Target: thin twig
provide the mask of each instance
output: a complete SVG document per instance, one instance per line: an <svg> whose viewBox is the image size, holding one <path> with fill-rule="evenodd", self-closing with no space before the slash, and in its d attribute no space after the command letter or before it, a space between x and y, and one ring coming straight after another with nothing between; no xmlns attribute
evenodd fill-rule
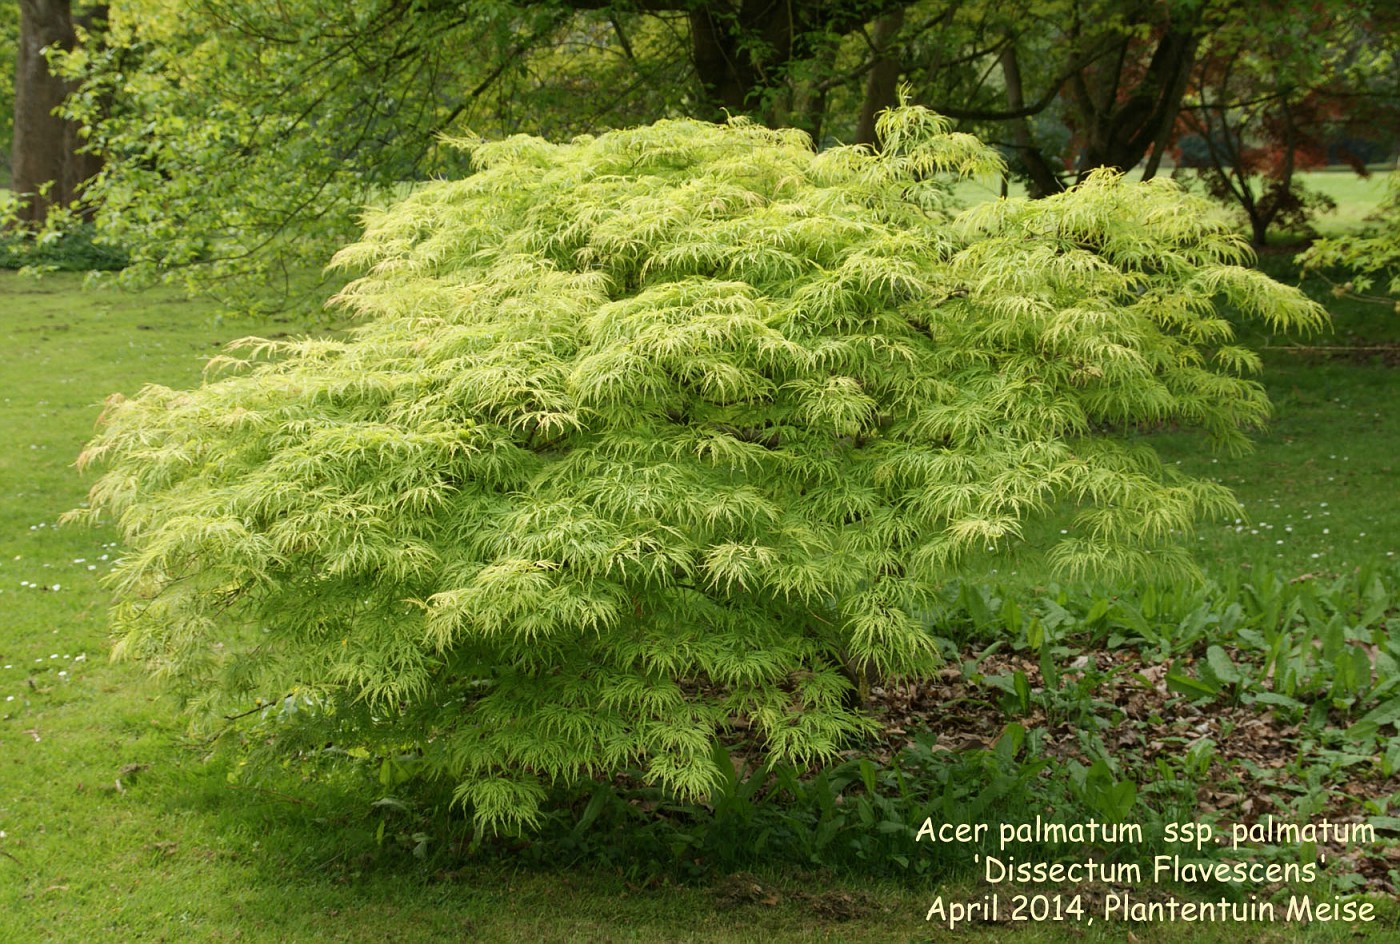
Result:
<svg viewBox="0 0 1400 944"><path fill-rule="evenodd" d="M1339 352L1352 353L1377 353L1400 352L1400 344L1378 344L1376 345L1292 345L1266 346L1264 350L1292 353L1335 353Z"/></svg>
<svg viewBox="0 0 1400 944"><path fill-rule="evenodd" d="M235 721L263 710L278 703L276 701L263 702L245 711L231 715L224 715L226 721ZM277 701L279 701L283 701L287 698L293 697L296 692L292 692Z"/></svg>

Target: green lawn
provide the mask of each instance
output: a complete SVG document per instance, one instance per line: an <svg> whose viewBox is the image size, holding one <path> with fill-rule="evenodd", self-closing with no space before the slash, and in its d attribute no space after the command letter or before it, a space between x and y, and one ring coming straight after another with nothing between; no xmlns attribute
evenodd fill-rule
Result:
<svg viewBox="0 0 1400 944"><path fill-rule="evenodd" d="M1389 176L1394 171L1374 170L1367 178L1360 177L1348 168L1339 167L1298 173L1298 178L1307 189L1325 194L1336 202L1337 208L1317 215L1316 228L1324 235L1340 235L1360 229L1374 213L1386 194ZM1000 194L1000 181L988 179L961 182L954 192L960 203L970 204L994 198ZM1025 186L1019 183L1012 183L1008 189L1009 196L1025 196ZM1187 171L1182 178L1189 187L1195 183L1193 172ZM1271 233L1271 241L1279 236Z"/></svg>
<svg viewBox="0 0 1400 944"><path fill-rule="evenodd" d="M0 276L0 610L0 941L836 941L1205 942L1400 941L1394 907L1377 924L1297 927L1285 925L1073 924L977 925L951 933L924 923L934 896L980 898L984 890L927 879L902 886L775 865L773 872L684 885L628 879L611 871L581 868L564 873L515 869L508 858L414 857L412 841L358 780L313 784L292 767L271 787L245 784L228 758L189 738L169 699L133 666L108 662L103 574L119 551L112 530L57 526L60 514L82 502L86 481L71 467L109 392L133 393L148 381L183 387L198 382L202 365L225 341L249 333L300 332L306 325L219 323L213 310L168 293L83 293L75 276L36 281ZM1236 487L1250 512L1249 521L1208 526L1198 543L1207 568L1261 560L1291 571L1343 572L1361 562L1400 553L1400 504L1393 499L1394 463L1400 454L1400 373L1384 364L1340 362L1292 351L1267 357L1277 419L1250 458L1213 457L1171 432L1152 435L1171 460ZM1343 308L1337 338L1395 339L1391 324L1365 310ZM460 824L431 837L438 844L460 839Z"/></svg>
<svg viewBox="0 0 1400 944"><path fill-rule="evenodd" d="M1206 453L1193 437L1155 434L1151 439L1164 455L1190 473L1215 478L1236 491L1246 505L1247 517L1205 528L1199 539L1202 562L1231 568L1248 561L1272 561L1289 573L1342 572L1363 562L1400 557L1400 505L1390 492L1400 470L1400 369L1400 319L1380 305L1331 298L1319 279L1305 286L1328 304L1333 316L1331 328L1315 338L1281 341L1255 329L1246 335L1247 343L1264 352L1265 380L1274 409L1270 426L1255 437L1255 451L1236 457ZM1266 260L1277 277L1286 277L1285 257Z"/></svg>
<svg viewBox="0 0 1400 944"><path fill-rule="evenodd" d="M1318 229L1325 235L1336 235L1355 230L1374 214L1376 208L1386 195L1389 177L1394 171L1378 170L1363 178L1346 168L1330 168L1326 170L1306 172L1300 175L1305 187L1331 197L1337 204L1337 208L1319 216Z"/></svg>

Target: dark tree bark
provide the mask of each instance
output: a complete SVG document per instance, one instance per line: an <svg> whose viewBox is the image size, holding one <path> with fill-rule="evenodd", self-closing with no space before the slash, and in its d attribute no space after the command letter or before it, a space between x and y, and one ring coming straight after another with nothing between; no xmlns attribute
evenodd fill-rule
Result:
<svg viewBox="0 0 1400 944"><path fill-rule="evenodd" d="M1172 26L1161 35L1143 78L1124 99L1119 96L1129 42L1125 37L1118 55L1110 62L1101 62L1075 76L1072 86L1085 140L1079 159L1080 179L1099 166L1127 170L1139 164L1154 146L1160 151L1170 137L1195 60L1200 37L1192 25Z"/></svg>
<svg viewBox="0 0 1400 944"><path fill-rule="evenodd" d="M747 106L749 90L753 82L752 70L739 50L736 36L709 8L701 8L690 13L692 53L698 77L712 115L705 116L719 120L726 111L732 114L742 114Z"/></svg>
<svg viewBox="0 0 1400 944"><path fill-rule="evenodd" d="M765 108L764 94L778 88L792 63L816 55L822 36L843 35L892 10L902 10L908 0L829 0L798 3L773 0L738 0L734 2L689 3L684 0L650 0L639 5L648 10L684 8L691 25L692 55L709 114L699 116L719 120L727 114L757 114ZM603 5L607 0L567 0L576 9Z"/></svg>
<svg viewBox="0 0 1400 944"><path fill-rule="evenodd" d="M82 183L98 171L100 165L96 156L78 153L81 142L78 125L54 114L71 90L71 84L51 72L42 50L50 45L70 50L78 43L69 0L20 0L20 28L15 89L12 176L12 189L26 201L20 215L25 222L42 223L51 208L72 203Z"/></svg>
<svg viewBox="0 0 1400 944"><path fill-rule="evenodd" d="M871 39L875 59L868 75L855 135L855 143L877 146L876 120L880 112L895 105L901 65L893 48L894 40L904 23L904 10L899 8L881 16L875 22Z"/></svg>
<svg viewBox="0 0 1400 944"><path fill-rule="evenodd" d="M1063 180L1034 141L1028 117L1024 112L1026 107L1019 65L1014 45L1008 45L1001 55L1000 63L1005 81L1008 109L1018 116L1010 119L1013 138L1019 160L1027 176L1029 196L1039 198L1063 191L1066 187Z"/></svg>

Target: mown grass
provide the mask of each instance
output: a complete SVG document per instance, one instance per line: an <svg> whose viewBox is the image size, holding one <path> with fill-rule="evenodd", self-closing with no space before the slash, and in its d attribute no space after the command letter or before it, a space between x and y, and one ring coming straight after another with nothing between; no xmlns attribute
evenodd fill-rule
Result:
<svg viewBox="0 0 1400 944"><path fill-rule="evenodd" d="M1333 167L1320 170L1301 172L1296 177L1306 190L1321 193L1335 201L1336 208L1318 213L1314 224L1319 233L1331 236L1353 232L1366 225L1385 196L1391 170L1374 169L1364 178L1345 167ZM955 197L964 205L994 198L1000 194L1000 180L981 179L962 182L955 189ZM1185 186L1199 192L1204 191L1193 171L1183 170L1179 178ZM1295 243L1298 238L1294 233L1270 233L1270 242ZM1025 184L1013 181L1008 188L1009 196L1025 196ZM1222 206L1222 213L1239 213L1232 208Z"/></svg>
<svg viewBox="0 0 1400 944"><path fill-rule="evenodd" d="M1195 437L1163 432L1150 433L1150 441L1168 461L1176 462L1188 473L1217 479L1235 491L1246 508L1244 517L1204 528L1198 539L1200 560L1205 566L1231 569L1265 560L1295 575L1310 572L1340 573L1365 561L1400 558L1400 503L1393 499L1392 487L1400 470L1400 369L1400 319L1382 305L1331 297L1326 283L1315 277L1302 286L1329 307L1333 323L1320 336L1302 339L1278 339L1256 326L1243 327L1244 342L1264 354L1264 376L1274 410L1269 426L1254 437L1254 450L1243 456L1216 455L1204 450ZM1295 280L1286 255L1263 259L1263 267L1280 279Z"/></svg>
<svg viewBox="0 0 1400 944"><path fill-rule="evenodd" d="M951 935L924 924L932 895L980 897L985 890L937 876L902 885L778 866L738 882L686 884L586 867L560 872L516 868L508 857L480 861L436 854L415 858L413 825L367 803L377 794L351 771L342 781L315 783L291 766L274 782L245 783L231 759L188 737L173 705L135 667L107 662L105 594L97 582L118 550L112 531L55 526L61 513L82 501L85 483L71 466L109 392L133 393L147 381L189 386L221 343L243 334L305 331L305 324L222 324L214 311L169 294L80 293L74 276L34 281L0 276L0 532L0 941L172 940L191 941L925 941L1122 941L1123 925L1074 926L971 926ZM1220 525L1201 534L1206 567L1232 568L1262 558L1287 569L1337 572L1400 550L1391 469L1400 448L1394 370L1382 365L1323 361L1321 356L1277 351L1267 357L1278 418L1251 458L1204 456L1191 438L1153 432L1155 443L1188 470L1215 475L1237 490L1252 513L1250 528ZM1138 941L1255 941L1400 940L1391 911L1379 926L1326 928L1142 925L1131 928ZM1339 308L1339 337L1393 338L1388 322ZM440 846L462 837L458 823L431 837Z"/></svg>
<svg viewBox="0 0 1400 944"><path fill-rule="evenodd" d="M1300 175L1302 183L1309 189L1325 194L1336 203L1336 208L1320 215L1317 224L1318 231L1326 235L1337 235L1355 230L1369 222L1387 193L1388 181L1394 170L1374 169L1364 178L1346 167L1334 167L1323 170L1305 172Z"/></svg>

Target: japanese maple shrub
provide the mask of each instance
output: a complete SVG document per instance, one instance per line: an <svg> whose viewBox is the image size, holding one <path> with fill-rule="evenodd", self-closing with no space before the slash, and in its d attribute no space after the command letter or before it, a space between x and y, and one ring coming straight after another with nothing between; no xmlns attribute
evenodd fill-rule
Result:
<svg viewBox="0 0 1400 944"><path fill-rule="evenodd" d="M186 683L192 709L217 715L280 699L299 708L276 742L295 746L299 720L323 743L416 753L484 826L515 828L533 821L551 784L635 769L681 797L703 796L719 781L713 744L741 718L774 757L799 764L830 756L868 724L851 694L852 677L926 673L937 656L923 613L931 593L976 554L1017 542L1033 517L1075 507L1079 518L1050 556L1071 573L1190 567L1178 539L1203 517L1235 508L1223 487L1181 477L1120 437L1133 424L1164 421L1199 428L1224 447L1238 447L1269 406L1219 304L1289 327L1320 324L1320 308L1246 267L1247 246L1167 180L1135 185L1106 172L1051 200L996 202L953 216L941 178L998 169L994 153L917 107L885 115L882 154L852 147L815 153L802 133L674 120L555 145L530 137L465 142L477 171L466 179L435 183L368 219L363 240L341 251L334 264L364 274L338 297L363 320L346 340L240 341L244 357L215 359L233 371L186 392L151 386L132 399L114 398L81 462L105 464L85 515L117 519L129 551L114 572L116 651Z"/></svg>
<svg viewBox="0 0 1400 944"><path fill-rule="evenodd" d="M1392 303L1396 313L1400 311L1400 250L1400 172L1392 172L1389 177L1387 194L1373 218L1373 225L1366 230L1344 236L1317 240L1297 258L1305 270L1315 271L1341 268L1352 276L1342 284L1333 286L1336 295L1350 295L1370 301Z"/></svg>

